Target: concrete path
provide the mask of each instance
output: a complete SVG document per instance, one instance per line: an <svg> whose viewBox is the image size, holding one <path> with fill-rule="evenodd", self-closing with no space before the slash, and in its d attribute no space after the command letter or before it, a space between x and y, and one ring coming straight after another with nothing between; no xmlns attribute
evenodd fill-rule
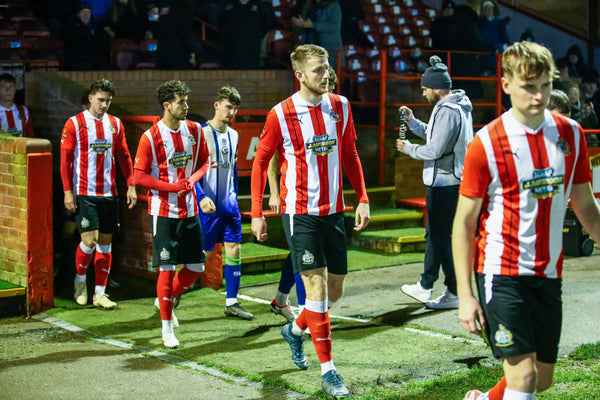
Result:
<svg viewBox="0 0 600 400"><path fill-rule="evenodd" d="M0 320L0 398L13 399L40 399L107 400L114 399L143 400L159 398L168 399L263 399L267 400L304 398L296 393L274 390L200 366L186 365L185 360L171 359L149 349L131 348L119 343L111 344L90 340L86 331L79 335L60 327L41 320L37 319L11 318ZM332 309L331 314L365 320L381 316L383 322L404 330L408 323L444 333L442 338L451 339L454 334L465 334L458 322L456 310L444 311L428 310L399 291L402 284L416 282L422 269L422 263L408 265L378 268L350 273L347 278L345 295ZM600 292L600 254L592 257L566 259L563 288L564 316L560 355L565 355L580 344L600 341L598 326L600 315L598 296ZM277 289L276 283L259 286L242 288L241 294L265 303L265 313ZM440 294L444 287L438 282L435 287L435 295ZM475 342L482 340L472 335Z"/></svg>

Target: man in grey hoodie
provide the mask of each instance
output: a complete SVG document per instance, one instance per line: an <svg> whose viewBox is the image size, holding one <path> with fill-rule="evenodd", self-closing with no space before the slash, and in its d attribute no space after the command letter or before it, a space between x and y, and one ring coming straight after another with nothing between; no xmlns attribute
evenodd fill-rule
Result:
<svg viewBox="0 0 600 400"><path fill-rule="evenodd" d="M426 304L428 308L439 309L458 308L458 300L451 246L451 231L458 198L458 191L468 142L473 138L472 109L471 102L462 89L452 90L452 81L446 67L438 56L431 56L430 61L431 66L424 73L421 79L422 92L427 101L435 106L427 124L415 118L411 109L405 106L400 107L399 112L403 114L409 128L416 135L427 140L424 145L413 144L406 140L397 139L397 149L415 159L424 161L423 180L427 188L426 204L427 212L424 271L419 282L411 285L405 284L401 288L404 293ZM433 300L433 284L438 279L440 266L444 272L446 289L441 296Z"/></svg>

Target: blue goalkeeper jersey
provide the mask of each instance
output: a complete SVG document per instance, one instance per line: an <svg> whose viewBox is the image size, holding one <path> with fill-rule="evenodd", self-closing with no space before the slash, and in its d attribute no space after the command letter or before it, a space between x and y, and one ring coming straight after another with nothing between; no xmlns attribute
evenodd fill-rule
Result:
<svg viewBox="0 0 600 400"><path fill-rule="evenodd" d="M237 196L238 189L237 168L237 153L239 136L237 131L228 126L225 131L220 131L213 127L207 122L201 125L208 147L210 154L210 166L208 170L201 180L196 183L195 188L198 205L203 198L208 196L215 204L217 212L209 214L214 216L227 215L240 215ZM200 208L198 214L203 214Z"/></svg>

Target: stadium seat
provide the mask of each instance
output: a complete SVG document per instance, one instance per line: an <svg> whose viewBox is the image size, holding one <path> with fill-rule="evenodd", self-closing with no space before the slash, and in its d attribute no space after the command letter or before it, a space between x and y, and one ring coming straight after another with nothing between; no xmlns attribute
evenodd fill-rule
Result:
<svg viewBox="0 0 600 400"><path fill-rule="evenodd" d="M110 54L111 65L119 70L131 70L135 65L135 63L140 46L137 42L131 39L123 38L116 38L111 41Z"/></svg>
<svg viewBox="0 0 600 400"><path fill-rule="evenodd" d="M135 65L135 69L156 69L156 51L158 47L158 43L157 39L144 39L140 41L139 48L139 59Z"/></svg>
<svg viewBox="0 0 600 400"><path fill-rule="evenodd" d="M276 6L278 7L274 7L274 12L275 16L282 27L286 28L290 28L292 27L291 20L292 15L291 14L292 9L288 6Z"/></svg>
<svg viewBox="0 0 600 400"><path fill-rule="evenodd" d="M267 54L270 59L281 65L289 66L289 56L298 43L298 38L296 33L290 30L280 29L272 29L267 34Z"/></svg>
<svg viewBox="0 0 600 400"><path fill-rule="evenodd" d="M0 37L0 48L7 49L29 49L34 47L35 40L31 38L27 37L20 36L14 35L16 36L8 36Z"/></svg>
<svg viewBox="0 0 600 400"><path fill-rule="evenodd" d="M16 27L12 22L4 20L0 20L0 36L14 36L18 34L17 28Z"/></svg>
<svg viewBox="0 0 600 400"><path fill-rule="evenodd" d="M354 72L362 71L367 73L371 71L371 61L367 55L363 53L357 53L347 57L345 61L345 68L347 71Z"/></svg>
<svg viewBox="0 0 600 400"><path fill-rule="evenodd" d="M33 46L35 49L56 50L64 50L64 42L59 38L51 36L44 36L36 38L33 42Z"/></svg>
<svg viewBox="0 0 600 400"><path fill-rule="evenodd" d="M283 7L292 8L294 5L294 0L272 0L271 2L273 7Z"/></svg>
<svg viewBox="0 0 600 400"><path fill-rule="evenodd" d="M48 29L47 25L43 22L39 20L28 20L20 22L20 27L21 35L24 36L35 37L39 37L50 36L50 32Z"/></svg>

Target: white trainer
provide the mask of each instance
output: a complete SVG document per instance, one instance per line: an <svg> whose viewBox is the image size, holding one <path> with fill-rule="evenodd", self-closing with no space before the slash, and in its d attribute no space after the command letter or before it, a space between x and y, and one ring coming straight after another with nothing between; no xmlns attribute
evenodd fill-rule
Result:
<svg viewBox="0 0 600 400"><path fill-rule="evenodd" d="M93 304L94 306L106 309L114 309L117 307L117 303L114 302L108 299L108 295L106 294L102 294L97 296L93 296Z"/></svg>
<svg viewBox="0 0 600 400"><path fill-rule="evenodd" d="M172 328L178 328L179 326L178 320L174 312L175 311L172 311L171 318L171 324ZM159 312L160 312L160 308L158 296L156 299L155 297L154 305Z"/></svg>
<svg viewBox="0 0 600 400"><path fill-rule="evenodd" d="M74 298L77 304L82 305L86 305L88 301L87 289L87 285L86 281L80 282L75 281L74 284Z"/></svg>
<svg viewBox="0 0 600 400"><path fill-rule="evenodd" d="M448 291L444 291L442 295L432 301L428 301L426 304L427 307L433 309L457 309L459 306L459 298L455 295Z"/></svg>
<svg viewBox="0 0 600 400"><path fill-rule="evenodd" d="M401 290L407 295L423 303L429 302L433 296L433 289L425 289L421 286L420 282L416 282L418 283L412 285L406 284L401 287Z"/></svg>
<svg viewBox="0 0 600 400"><path fill-rule="evenodd" d="M175 336L173 331L171 330L167 332L162 332L162 337L163 343L165 347L171 349L176 348L179 346L179 342Z"/></svg>

